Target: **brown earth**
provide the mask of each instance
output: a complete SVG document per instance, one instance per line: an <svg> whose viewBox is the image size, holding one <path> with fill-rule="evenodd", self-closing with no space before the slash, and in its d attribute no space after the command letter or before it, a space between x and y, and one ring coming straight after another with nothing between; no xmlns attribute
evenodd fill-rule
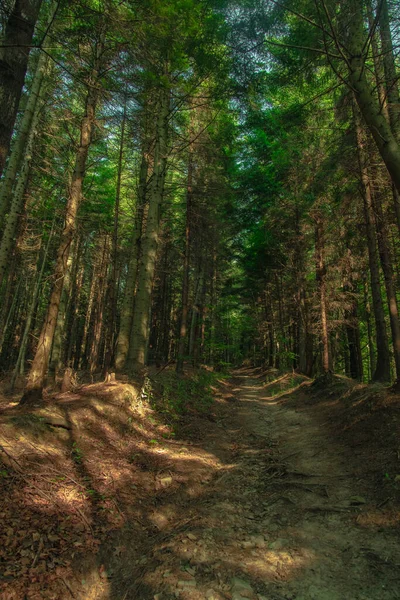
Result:
<svg viewBox="0 0 400 600"><path fill-rule="evenodd" d="M399 398L378 387L358 386L340 378L326 390L289 374L266 385L264 374L242 369L229 382L221 380L215 392L215 403L206 415L193 410L180 422L178 439L173 439L172 431L148 405L145 396L126 384L97 384L49 399L45 406L29 412L4 399L0 420L1 466L0 597L5 600L51 600L74 598L81 600L202 600L386 600L400 598L400 532Z"/></svg>

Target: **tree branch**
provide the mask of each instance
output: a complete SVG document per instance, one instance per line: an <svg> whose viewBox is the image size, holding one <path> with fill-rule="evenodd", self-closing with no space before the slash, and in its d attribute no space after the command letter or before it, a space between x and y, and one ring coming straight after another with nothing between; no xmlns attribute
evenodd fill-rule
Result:
<svg viewBox="0 0 400 600"><path fill-rule="evenodd" d="M277 42L273 42L272 40L265 39L265 43L271 44L275 46L302 50L315 52L321 54L329 56L336 59L340 59L343 58L339 55L331 53L325 49L325 50L304 46L289 44Z"/></svg>

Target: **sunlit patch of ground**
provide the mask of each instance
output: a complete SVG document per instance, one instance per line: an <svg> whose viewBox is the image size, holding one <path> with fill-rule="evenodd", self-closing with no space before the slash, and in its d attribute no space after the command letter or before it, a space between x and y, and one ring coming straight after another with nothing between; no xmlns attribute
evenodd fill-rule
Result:
<svg viewBox="0 0 400 600"><path fill-rule="evenodd" d="M363 577L378 585L378 572L389 578L396 551L379 534L399 525L399 512L394 509L395 473L389 472L379 509L368 499L352 506L350 497L367 493L359 489L363 471L358 472L353 455L341 462L344 451L376 453L376 444L369 450L368 435L336 443L327 435L325 410L334 411L341 405L336 395L321 399L321 419L304 410L316 400L304 394L309 382L294 381L291 373L267 382L261 370L256 379L230 382L223 380L215 385L216 402L210 414L191 413L179 424L187 437L173 439L171 426L161 422L143 401L136 411L128 384L94 384L83 389L81 394L64 394L32 417L7 402L0 420L2 439L5 476L0 477L2 501L0 516L5 526L0 532L0 562L7 566L1 584L6 587L6 600L42 600L58 600L74 596L80 600L152 600L160 592L161 599L178 597L182 600L204 600L207 590L212 588L218 600L232 599L232 577L248 580L254 591L247 598L257 600L256 592L266 597L317 599L331 586L333 598L365 599L356 587ZM376 416L362 386L355 392L364 396L348 396L345 406L350 435L369 414ZM373 587L368 600L389 599L388 592ZM277 440L271 437L272 428L280 432ZM326 476L323 486L315 477ZM325 453L332 444L334 456ZM387 467L381 464L381 480ZM340 575L347 595L342 594Z"/></svg>
<svg viewBox="0 0 400 600"><path fill-rule="evenodd" d="M167 500L180 496L180 490L184 488L182 499L195 499L203 494L204 487L223 467L213 453L193 446L192 442L183 443L170 439L171 427L162 422L141 398L135 403L135 389L127 383L86 385L80 392L59 394L40 408L30 411L6 400L0 405L1 447L0 487L2 495L0 514L4 527L0 531L0 563L3 568L1 585L6 591L6 599L21 600L25 593L28 600L59 599L73 595L77 598L109 598L109 576L103 563L128 551L122 543L101 557L99 548L109 536L126 527L136 529L133 538L136 547L129 547L131 567L141 543L139 539L147 540L149 531L163 532L181 517L179 502ZM79 559L83 555L89 558L87 562ZM19 528L24 536L15 536Z"/></svg>
<svg viewBox="0 0 400 600"><path fill-rule="evenodd" d="M361 527L370 528L400 528L400 511L395 509L381 510L372 510L370 509L357 517L357 522Z"/></svg>

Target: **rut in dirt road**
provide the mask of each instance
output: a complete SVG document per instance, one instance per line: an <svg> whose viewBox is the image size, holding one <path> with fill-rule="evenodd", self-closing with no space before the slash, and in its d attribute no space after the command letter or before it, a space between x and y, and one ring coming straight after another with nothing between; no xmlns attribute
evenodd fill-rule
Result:
<svg viewBox="0 0 400 600"><path fill-rule="evenodd" d="M179 502L179 519L141 550L147 558L135 572L133 584L125 590L126 599L153 600L179 598L186 600L390 600L400 598L400 541L396 532L360 527L356 517L368 508L369 499L362 496L341 447L332 442L315 408L301 408L301 395L298 406L286 397L273 400L254 378L244 376L236 379L235 400L221 410L217 424L210 424L198 451L217 458L213 479L203 487L205 491L190 498L183 489L174 497L169 495L167 507Z"/></svg>

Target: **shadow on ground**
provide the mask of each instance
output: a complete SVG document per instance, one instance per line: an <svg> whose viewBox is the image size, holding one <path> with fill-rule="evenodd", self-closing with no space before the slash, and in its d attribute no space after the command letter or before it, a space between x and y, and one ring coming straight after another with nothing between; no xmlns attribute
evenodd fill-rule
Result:
<svg viewBox="0 0 400 600"><path fill-rule="evenodd" d="M334 396L316 401L309 394L306 380L289 373L269 381L262 371L240 370L231 381L221 381L215 389L215 402L207 414L190 413L179 422L179 437L143 402L135 400L137 393L126 384L97 384L83 387L77 394L59 395L43 407L30 412L5 402L0 416L3 468L0 480L2 491L0 555L2 592L7 600L43 600L65 598L108 600L166 600L178 597L184 600L283 600L339 600L345 597L357 600L386 600L397 597L400 549L392 534L395 522L384 519L397 508L392 499L380 508L372 489L355 477L350 443L329 418ZM367 517L375 512L381 515L380 525Z"/></svg>

